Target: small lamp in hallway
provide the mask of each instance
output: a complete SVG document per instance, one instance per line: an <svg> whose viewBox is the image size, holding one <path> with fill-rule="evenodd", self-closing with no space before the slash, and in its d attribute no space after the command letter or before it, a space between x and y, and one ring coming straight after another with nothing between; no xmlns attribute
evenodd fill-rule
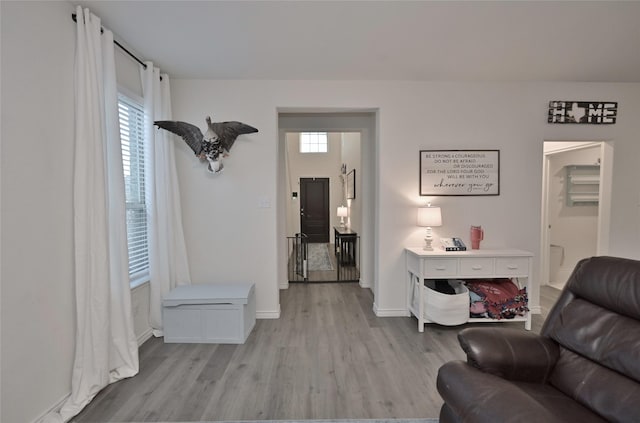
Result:
<svg viewBox="0 0 640 423"><path fill-rule="evenodd" d="M432 207L430 202L426 207L420 207L418 210L417 224L421 227L426 227L425 243L424 250L433 251L432 242L433 238L432 233L432 227L442 226L442 220L441 211L440 207Z"/></svg>
<svg viewBox="0 0 640 423"><path fill-rule="evenodd" d="M348 208L345 206L339 206L337 209L337 216L340 217L340 227L344 229L345 227L345 225L344 218L348 216Z"/></svg>

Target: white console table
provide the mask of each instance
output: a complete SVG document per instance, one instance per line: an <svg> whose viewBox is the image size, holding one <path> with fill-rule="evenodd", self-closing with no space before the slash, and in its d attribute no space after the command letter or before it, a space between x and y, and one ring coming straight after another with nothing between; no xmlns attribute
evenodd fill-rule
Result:
<svg viewBox="0 0 640 423"><path fill-rule="evenodd" d="M421 247L405 248L406 256L407 284L407 306L409 313L417 316L419 332L424 332L424 323L429 323L424 316L424 293L427 288L424 283L424 279L474 279L497 278L515 278L522 288L521 278L526 278L527 295L531 296L531 284L532 252L514 249L494 250L485 249L447 252L442 250L426 251ZM509 322L520 321L525 322L525 329L531 330L531 313L529 312L524 316L517 316L511 319L469 318L468 322ZM412 299L414 292L418 293L417 307L414 307Z"/></svg>

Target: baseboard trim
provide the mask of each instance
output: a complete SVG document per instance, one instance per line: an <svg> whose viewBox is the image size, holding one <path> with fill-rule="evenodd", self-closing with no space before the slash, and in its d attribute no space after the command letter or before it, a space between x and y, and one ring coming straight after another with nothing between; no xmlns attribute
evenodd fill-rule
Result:
<svg viewBox="0 0 640 423"><path fill-rule="evenodd" d="M62 406L72 394L69 392L47 410L34 420L32 423L41 423L46 417L52 413L59 412ZM145 342L152 337L153 333L151 328L149 328L137 337L137 342L138 348Z"/></svg>
<svg viewBox="0 0 640 423"><path fill-rule="evenodd" d="M256 314L256 318L259 319L279 319L281 313L280 306L278 303L278 310L274 311L257 311Z"/></svg>
<svg viewBox="0 0 640 423"><path fill-rule="evenodd" d="M55 413L59 412L63 405L71 395L71 392L69 392L46 411L36 418L32 423L42 423L46 417L53 413Z"/></svg>
<svg viewBox="0 0 640 423"><path fill-rule="evenodd" d="M410 315L408 310L404 309L380 309L374 301L373 308L374 314L378 317L409 317Z"/></svg>
<svg viewBox="0 0 640 423"><path fill-rule="evenodd" d="M153 332L152 328L147 328L147 330L140 334L137 338L137 345L140 346L149 339L153 336Z"/></svg>

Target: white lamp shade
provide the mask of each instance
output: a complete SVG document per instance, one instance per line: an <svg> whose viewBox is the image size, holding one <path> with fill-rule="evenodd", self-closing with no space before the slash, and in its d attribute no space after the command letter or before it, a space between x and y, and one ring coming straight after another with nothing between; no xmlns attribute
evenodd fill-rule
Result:
<svg viewBox="0 0 640 423"><path fill-rule="evenodd" d="M347 217L348 215L348 210L346 206L339 206L337 209L337 216L340 217Z"/></svg>
<svg viewBox="0 0 640 423"><path fill-rule="evenodd" d="M418 213L417 222L418 226L427 227L434 227L442 225L442 220L441 211L440 207L422 207L418 209Z"/></svg>

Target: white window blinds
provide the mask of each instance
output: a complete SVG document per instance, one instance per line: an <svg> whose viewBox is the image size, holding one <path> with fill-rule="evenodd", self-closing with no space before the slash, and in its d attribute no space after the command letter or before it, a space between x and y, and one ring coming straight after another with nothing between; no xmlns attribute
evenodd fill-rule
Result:
<svg viewBox="0 0 640 423"><path fill-rule="evenodd" d="M147 207L145 199L145 154L144 131L144 108L127 97L119 96L118 103L123 166L125 185L126 207L126 219L129 261L129 273L131 282L148 274L149 266L147 222Z"/></svg>

